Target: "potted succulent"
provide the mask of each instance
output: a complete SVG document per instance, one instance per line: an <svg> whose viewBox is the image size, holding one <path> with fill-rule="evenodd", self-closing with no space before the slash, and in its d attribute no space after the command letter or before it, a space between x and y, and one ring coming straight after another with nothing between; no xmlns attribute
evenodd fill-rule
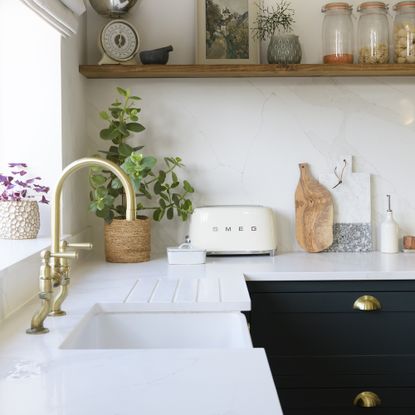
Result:
<svg viewBox="0 0 415 415"><path fill-rule="evenodd" d="M195 191L188 181L179 179L177 171L184 166L180 157L165 157L161 162L152 156L146 156L141 153L143 146L134 147L128 143L133 133L141 133L145 128L139 121L140 108L136 105L140 98L132 94L127 90L117 87L119 96L110 106L107 111L102 111L99 116L107 123L107 127L100 131L100 136L103 140L112 142L109 149L100 151L109 160L120 166L130 177L135 187L137 202L137 220L133 222L125 222L125 216L126 208L124 190L119 180L113 173L99 169L90 169L91 200L90 210L105 221L105 250L107 262L141 262L150 260L150 243L151 239L150 218L144 213L149 212L153 220L160 221L164 218L171 219L178 215L184 222L193 210L192 203L188 196Z"/></svg>
<svg viewBox="0 0 415 415"><path fill-rule="evenodd" d="M291 4L285 0L282 0L273 7L265 6L263 0L257 4L258 10L255 27L253 32L255 37L263 41L270 39L267 51L267 55L268 63L273 64L297 64L301 62L302 56L301 46L297 35L290 33L295 22L294 17L295 11L291 8Z"/></svg>
<svg viewBox="0 0 415 415"><path fill-rule="evenodd" d="M38 202L48 204L49 202L45 196L49 191L49 187L40 185L41 177L32 177L28 178L27 163L9 163L8 166L10 170L7 174L0 174L0 239L33 239L37 237L40 226L40 219Z"/></svg>

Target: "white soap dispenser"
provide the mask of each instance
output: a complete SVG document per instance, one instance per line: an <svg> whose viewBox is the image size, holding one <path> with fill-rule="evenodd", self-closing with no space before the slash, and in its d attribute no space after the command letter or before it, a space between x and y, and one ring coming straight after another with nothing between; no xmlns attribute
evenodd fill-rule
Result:
<svg viewBox="0 0 415 415"><path fill-rule="evenodd" d="M393 217L393 213L391 209L391 196L387 194L388 202L388 208L385 221L381 224L381 252L386 253L399 253L399 226Z"/></svg>

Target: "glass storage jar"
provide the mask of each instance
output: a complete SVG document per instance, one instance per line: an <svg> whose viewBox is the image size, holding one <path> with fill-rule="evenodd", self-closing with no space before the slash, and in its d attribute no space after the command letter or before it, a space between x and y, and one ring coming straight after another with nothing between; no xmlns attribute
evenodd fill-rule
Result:
<svg viewBox="0 0 415 415"><path fill-rule="evenodd" d="M396 13L394 24L394 40L395 62L403 64L408 63L412 64L415 63L415 1L402 1L393 6Z"/></svg>
<svg viewBox="0 0 415 415"><path fill-rule="evenodd" d="M389 34L388 7L385 3L374 1L372 2L363 2L357 9L360 14L358 25L358 57L359 63L366 64L384 64L389 62Z"/></svg>
<svg viewBox="0 0 415 415"><path fill-rule="evenodd" d="M323 62L327 64L349 64L353 63L353 24L351 16L352 12L352 7L350 4L342 2L333 2L323 6L322 11L325 15L323 22Z"/></svg>

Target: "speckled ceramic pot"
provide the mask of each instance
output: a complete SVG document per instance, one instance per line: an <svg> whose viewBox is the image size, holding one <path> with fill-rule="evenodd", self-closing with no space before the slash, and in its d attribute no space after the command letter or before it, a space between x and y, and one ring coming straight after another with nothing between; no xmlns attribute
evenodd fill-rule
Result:
<svg viewBox="0 0 415 415"><path fill-rule="evenodd" d="M298 36L293 34L281 34L277 35L272 35L268 48L267 55L268 63L273 64L281 64L285 65L290 64L300 64L302 57L302 52Z"/></svg>
<svg viewBox="0 0 415 415"><path fill-rule="evenodd" d="M15 239L19 240L24 239L35 239L38 234L40 226L40 216L38 203L34 201L0 201L0 239Z"/></svg>

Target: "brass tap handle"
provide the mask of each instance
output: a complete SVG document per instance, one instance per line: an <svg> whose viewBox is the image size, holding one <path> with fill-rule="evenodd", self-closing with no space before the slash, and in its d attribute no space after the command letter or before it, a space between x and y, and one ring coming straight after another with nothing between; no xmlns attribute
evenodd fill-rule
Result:
<svg viewBox="0 0 415 415"><path fill-rule="evenodd" d="M381 310L382 307L380 301L376 298L370 295L365 295L360 297L355 301L353 305L353 309L368 312Z"/></svg>
<svg viewBox="0 0 415 415"><path fill-rule="evenodd" d="M70 243L65 240L62 240L60 244L60 251L63 252L67 250L68 248L86 250L90 250L93 248L93 244L91 243Z"/></svg>
<svg viewBox="0 0 415 415"><path fill-rule="evenodd" d="M381 400L377 394L373 392L368 391L364 391L364 392L359 393L355 398L353 402L354 406L359 406L364 408L368 408L379 407L381 404Z"/></svg>
<svg viewBox="0 0 415 415"><path fill-rule="evenodd" d="M79 255L78 256L78 252L74 251L68 251L70 252L65 252L51 253L50 256L54 258L67 259L78 259Z"/></svg>
<svg viewBox="0 0 415 415"><path fill-rule="evenodd" d="M92 250L93 248L93 244L91 243L67 243L66 246L68 248L84 250Z"/></svg>

